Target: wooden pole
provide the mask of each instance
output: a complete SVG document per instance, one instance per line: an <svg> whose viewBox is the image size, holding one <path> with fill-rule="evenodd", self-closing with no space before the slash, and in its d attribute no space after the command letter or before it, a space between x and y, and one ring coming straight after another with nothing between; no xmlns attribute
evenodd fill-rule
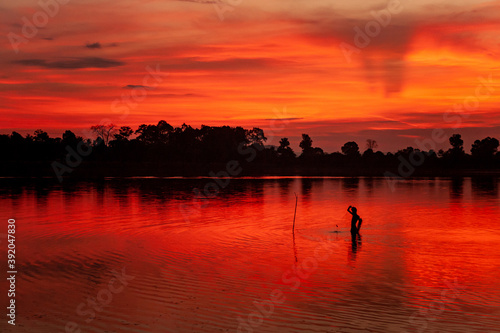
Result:
<svg viewBox="0 0 500 333"><path fill-rule="evenodd" d="M294 233L294 229L296 216L297 205L298 197L296 193L294 191L294 193L296 197L295 209L294 213L293 224L292 232Z"/></svg>

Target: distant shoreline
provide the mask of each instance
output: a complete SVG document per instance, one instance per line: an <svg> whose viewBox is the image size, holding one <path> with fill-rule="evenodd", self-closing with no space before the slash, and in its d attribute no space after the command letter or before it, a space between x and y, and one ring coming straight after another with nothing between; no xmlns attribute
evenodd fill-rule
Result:
<svg viewBox="0 0 500 333"><path fill-rule="evenodd" d="M366 149L362 154L356 141L348 141L341 148L342 152L326 153L319 147L314 147L312 137L302 132L301 151L300 155L294 152L287 137L281 137L278 146L266 144L267 139L262 128L247 129L227 126L194 128L185 124L175 128L162 119L157 124L142 124L134 131L129 125L116 128L113 124L92 126L91 131L98 137L94 141L77 136L68 129L61 138L52 138L41 129L24 137L15 131L10 135L0 135L0 176L23 177L55 177L60 183L66 179L102 179L106 177L202 177L283 176L384 177L388 179L406 179L411 177L476 176L500 175L500 143L496 138L488 137L474 142L469 154L465 151L460 134L453 134L449 139L451 149L435 151L433 145L418 148L408 147L395 153L384 153L375 150L378 146L375 140L366 139Z"/></svg>
<svg viewBox="0 0 500 333"><path fill-rule="evenodd" d="M338 166L329 168L324 166L313 167L309 166L292 166L286 167L280 166L243 164L241 173L235 176L224 176L223 171L226 166L222 163L213 163L205 166L195 165L190 166L173 164L153 163L85 162L63 177L63 180L101 180L107 178L125 178L130 179L134 178L159 177L184 179L209 178L230 178L235 179L249 177L289 177L293 178L304 177L371 177L376 178L399 177L403 179L434 177L467 177L490 176L500 176L500 168L487 168L481 169L475 168L443 168L439 169L423 167L416 167L413 173L409 176L399 175L397 166L390 168L369 168L346 166ZM4 162L0 164L0 178L17 178L50 179L58 180L50 162L24 162Z"/></svg>

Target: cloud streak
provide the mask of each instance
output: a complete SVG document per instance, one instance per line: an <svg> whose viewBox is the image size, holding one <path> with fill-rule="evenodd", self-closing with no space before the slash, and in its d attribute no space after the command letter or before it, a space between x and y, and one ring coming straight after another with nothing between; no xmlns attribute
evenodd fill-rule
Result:
<svg viewBox="0 0 500 333"><path fill-rule="evenodd" d="M87 48L92 49L101 49L102 47L102 45L98 42L94 42L96 43L88 43L84 46Z"/></svg>
<svg viewBox="0 0 500 333"><path fill-rule="evenodd" d="M126 63L120 61L102 58L94 57L84 57L82 58L75 58L66 60L48 61L41 59L28 59L16 61L14 63L25 66L33 66L45 68L50 69L72 69L95 68L106 68L122 66Z"/></svg>

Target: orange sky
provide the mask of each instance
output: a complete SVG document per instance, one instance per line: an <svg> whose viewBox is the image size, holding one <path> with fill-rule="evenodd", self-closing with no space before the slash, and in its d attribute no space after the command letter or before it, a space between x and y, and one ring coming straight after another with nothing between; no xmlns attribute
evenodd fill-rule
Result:
<svg viewBox="0 0 500 333"><path fill-rule="evenodd" d="M59 137L66 128L83 135L81 130L103 121L135 127L142 123L155 123L162 118L176 127L185 122L194 126L223 124L262 127L275 144L281 136L288 136L296 150L300 133L309 133L316 144L329 152L338 151L344 142L355 139L362 146L369 137L378 141L380 150L389 151L415 144L415 140L429 138L432 128L448 127L447 134L463 133L468 150L472 139L499 135L500 71L499 55L500 45L500 1L421 1L417 2L401 0L394 11L388 1L296 1L235 0L215 3L209 0L159 1L123 1L71 0L66 4L59 4L57 12L31 36L23 35L23 25L43 16L37 0L19 0L0 5L0 29L4 38L0 39L0 133L10 133L13 129L25 134L41 128ZM346 58L339 45L355 45L356 28L376 27L373 12L388 13L388 7L393 11L388 26L378 25L380 31L371 31L368 44ZM150 66L167 74L158 85L153 78L144 85ZM481 81L478 77L489 78L490 84L478 90L483 97L475 98ZM285 128L271 132L272 118L288 118L275 126ZM448 112L455 105L463 107L464 103L474 106L467 111ZM13 48L13 35L25 40ZM222 21L215 7L225 10ZM140 97L141 93L146 95L135 102L131 95Z"/></svg>

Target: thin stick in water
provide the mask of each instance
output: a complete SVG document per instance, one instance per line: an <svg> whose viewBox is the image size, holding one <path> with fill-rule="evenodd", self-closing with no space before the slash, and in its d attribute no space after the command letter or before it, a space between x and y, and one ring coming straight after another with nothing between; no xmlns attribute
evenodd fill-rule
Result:
<svg viewBox="0 0 500 333"><path fill-rule="evenodd" d="M294 193L296 197L295 209L294 213L293 224L292 232L294 233L294 229L296 216L297 204L298 197L296 193L294 191Z"/></svg>

